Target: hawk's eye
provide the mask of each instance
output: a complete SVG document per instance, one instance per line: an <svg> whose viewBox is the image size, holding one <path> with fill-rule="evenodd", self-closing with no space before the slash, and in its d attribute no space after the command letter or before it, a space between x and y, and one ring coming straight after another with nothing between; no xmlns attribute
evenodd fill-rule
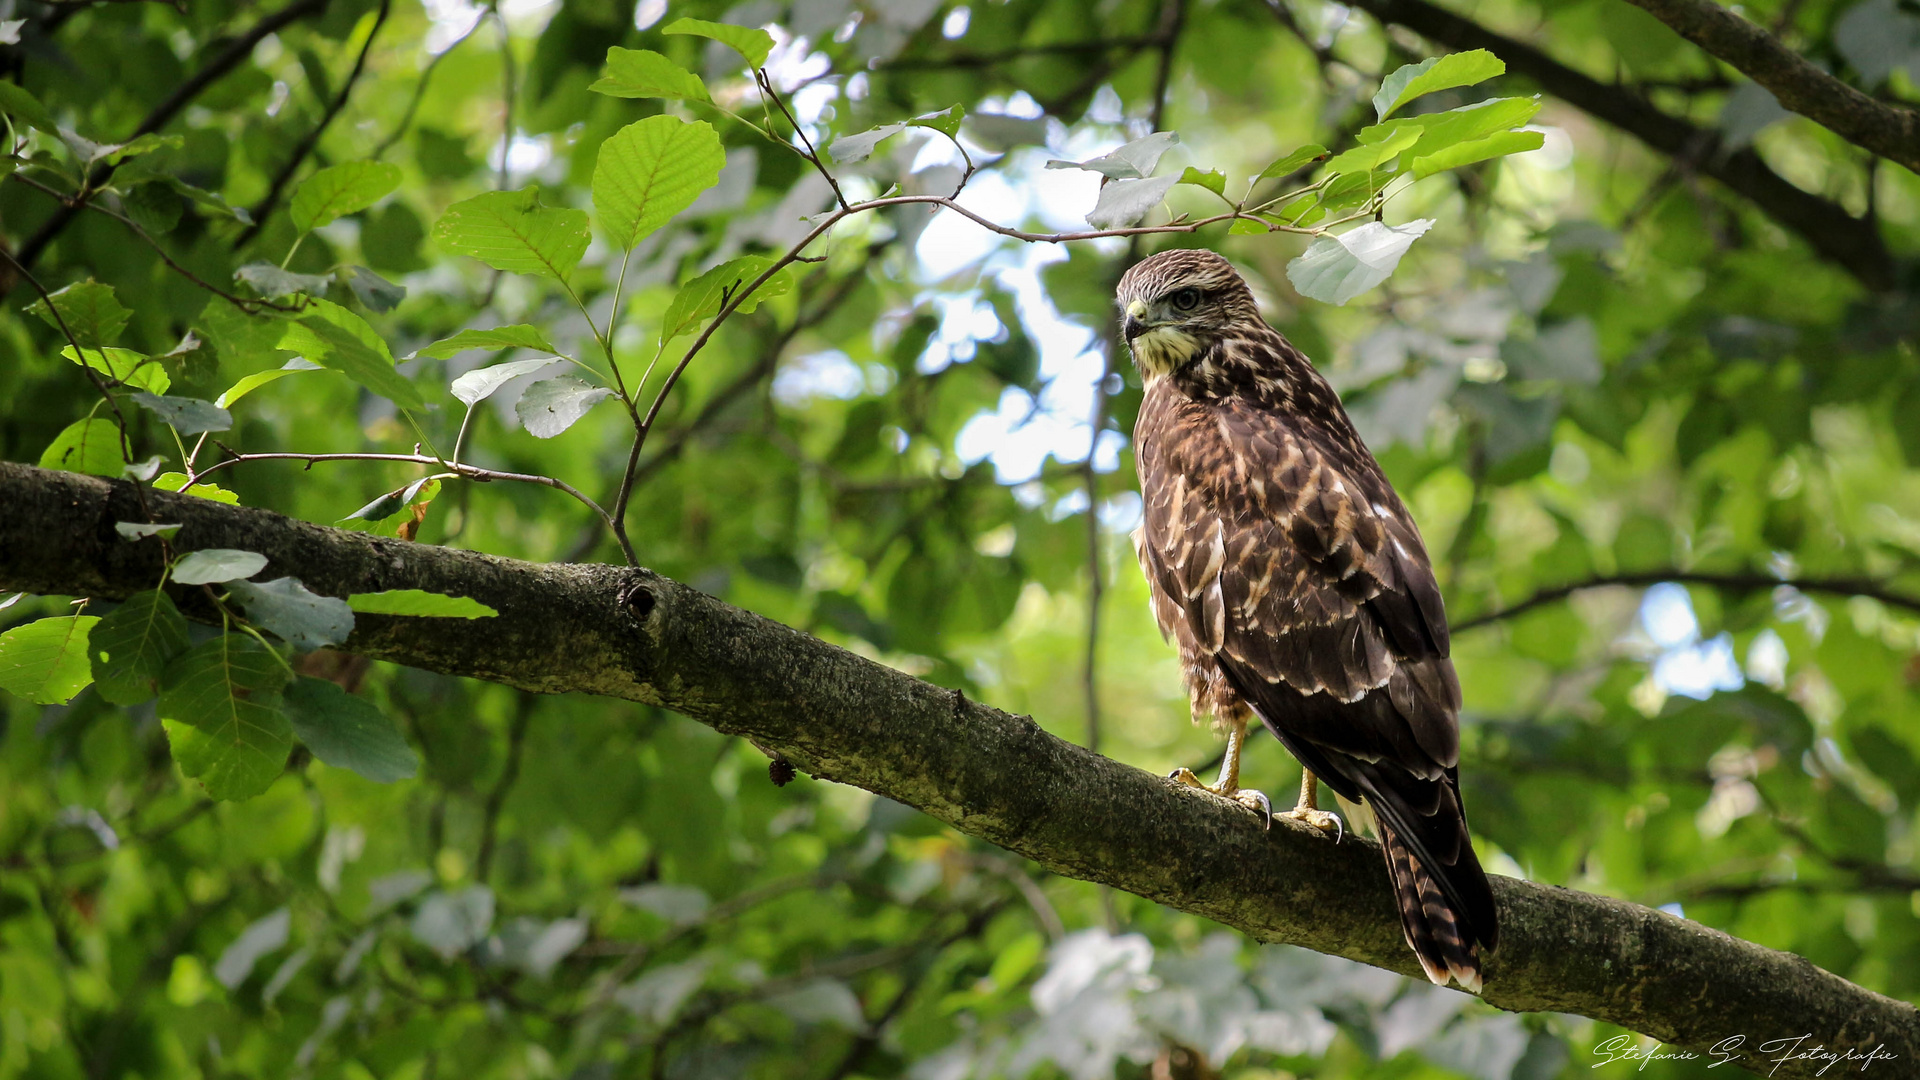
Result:
<svg viewBox="0 0 1920 1080"><path fill-rule="evenodd" d="M1180 311L1191 311L1199 305L1201 297L1200 291L1192 287L1187 287L1174 292L1169 299L1172 306Z"/></svg>

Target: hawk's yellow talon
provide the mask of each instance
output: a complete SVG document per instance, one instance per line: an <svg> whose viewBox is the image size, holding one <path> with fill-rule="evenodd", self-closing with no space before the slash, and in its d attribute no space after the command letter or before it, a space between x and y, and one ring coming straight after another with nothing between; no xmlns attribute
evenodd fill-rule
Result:
<svg viewBox="0 0 1920 1080"><path fill-rule="evenodd" d="M1225 785L1211 786L1204 783L1189 769L1181 767L1169 772L1168 779L1236 802L1261 815L1265 827L1270 828L1274 816L1269 798L1260 791L1235 787L1230 788Z"/></svg>
<svg viewBox="0 0 1920 1080"><path fill-rule="evenodd" d="M1299 806L1291 810L1273 815L1274 817L1300 823L1324 832L1329 831L1336 833L1336 842L1344 836L1344 824L1337 814L1303 806Z"/></svg>

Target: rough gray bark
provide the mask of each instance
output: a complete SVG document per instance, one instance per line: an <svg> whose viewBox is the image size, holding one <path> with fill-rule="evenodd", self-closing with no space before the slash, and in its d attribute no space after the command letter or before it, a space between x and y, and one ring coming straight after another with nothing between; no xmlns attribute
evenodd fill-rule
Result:
<svg viewBox="0 0 1920 1080"><path fill-rule="evenodd" d="M1920 173L1920 112L1879 101L1815 66L1764 29L1712 0L1630 0L1712 55L1728 63L1773 93L1782 107L1808 117L1859 146Z"/></svg>
<svg viewBox="0 0 1920 1080"><path fill-rule="evenodd" d="M808 773L883 794L1069 876L1101 882L1241 930L1261 941L1295 944L1415 976L1419 972L1401 936L1379 853L1370 842L1279 824L1269 833L1244 809L1063 742L1026 717L1007 714L732 606L645 570L583 565L541 565L325 528L264 511L149 490L155 521L183 523L174 543L181 550L240 548L269 556L268 576L291 574L327 596L409 587L473 597L499 610L499 617L474 622L360 615L347 648L373 658L550 693L586 692L663 705L785 756ZM1896 1054L1887 1075L1906 1074L1920 1049L1920 1010L1846 982L1810 963L1649 908L1531 882L1494 877L1503 942L1487 963L1485 999L1505 1009L1565 1011L1601 1019L1688 1049L1750 1055L1769 1040L1807 1038L1799 1046ZM0 462L0 590L118 599L154 585L161 567L157 541L127 542L113 530L118 521L144 520L132 484ZM1735 1058L1766 1075L1812 1077L1825 1063L1816 1059L1770 1063L1776 1053ZM188 614L208 614L192 589L176 595Z"/></svg>

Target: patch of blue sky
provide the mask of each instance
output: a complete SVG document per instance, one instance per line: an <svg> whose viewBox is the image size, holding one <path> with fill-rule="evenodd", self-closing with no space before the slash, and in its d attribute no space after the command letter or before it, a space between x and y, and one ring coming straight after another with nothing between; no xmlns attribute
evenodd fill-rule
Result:
<svg viewBox="0 0 1920 1080"><path fill-rule="evenodd" d="M1649 588L1642 601L1639 616L1640 628L1660 650L1653 659L1652 678L1667 694L1704 699L1719 691L1739 690L1746 681L1735 655L1731 635L1724 632L1709 640L1700 639L1700 626L1685 586L1665 581Z"/></svg>

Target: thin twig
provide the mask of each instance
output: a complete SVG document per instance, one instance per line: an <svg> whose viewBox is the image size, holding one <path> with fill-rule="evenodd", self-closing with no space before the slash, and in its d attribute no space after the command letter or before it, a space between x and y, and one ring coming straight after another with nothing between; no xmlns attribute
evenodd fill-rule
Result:
<svg viewBox="0 0 1920 1080"><path fill-rule="evenodd" d="M514 107L517 90L517 71L513 55L510 29L496 2L489 9L499 33L502 74L502 138L496 186L496 190L507 190L510 178L510 156L515 128ZM492 306L505 271L496 269L489 280L488 286L479 306L485 308ZM592 328L592 321L590 317L587 324ZM616 365L615 377L619 378Z"/></svg>
<svg viewBox="0 0 1920 1080"><path fill-rule="evenodd" d="M114 414L120 437L123 461L131 462L133 457L127 420L107 383L88 361L87 351L80 343L48 289L4 245L0 243L0 258L4 258L13 268L40 296L43 303L74 350L76 361Z"/></svg>
<svg viewBox="0 0 1920 1080"><path fill-rule="evenodd" d="M534 693L520 691L517 707L509 728L507 753L500 777L488 794L483 810L481 836L474 867L474 880L483 884L487 882L496 846L498 819L507 795L516 781L520 770L525 738L538 698Z"/></svg>
<svg viewBox="0 0 1920 1080"><path fill-rule="evenodd" d="M641 452L664 403L681 376L721 325L760 287L790 264L801 259L806 248L847 217L857 213L895 206L922 204L946 208L996 234L1027 242L1062 243L1109 237L1130 237L1169 233L1191 234L1206 226L1237 219L1257 220L1270 231L1315 236L1349 220L1372 216L1376 208L1372 203L1364 212L1309 228L1275 224L1253 217L1251 213L1236 209L1197 219L1181 219L1160 225L1047 233L1028 232L996 223L959 204L952 196L928 194L886 196L857 203L833 211L748 285L733 292L666 378L638 429L612 513L612 526L623 550L632 551L623 525Z"/></svg>
<svg viewBox="0 0 1920 1080"><path fill-rule="evenodd" d="M1870 579L1836 578L1780 578L1758 573L1719 573L1670 569L1594 577L1585 580L1539 591L1514 605L1453 623L1451 629L1458 633L1515 617L1541 606L1563 600L1580 591L1611 586L1643 587L1665 582L1697 584L1737 591L1769 590L1784 586L1804 592L1866 597L1911 612L1920 613L1920 599L1890 590L1884 583Z"/></svg>
<svg viewBox="0 0 1920 1080"><path fill-rule="evenodd" d="M396 126L374 149L369 156L371 160L378 161L402 138L411 127L433 76L440 63L473 35L486 18L487 11L483 9L466 32L430 59L418 78L408 104Z"/></svg>
<svg viewBox="0 0 1920 1080"><path fill-rule="evenodd" d="M315 148L326 131L345 106L364 69L371 50L390 13L391 0L381 0L377 15L344 83L317 123L298 144L292 154L273 178L266 193L252 210L253 222L240 233L233 243L235 249L243 247L262 230L277 204L286 186Z"/></svg>
<svg viewBox="0 0 1920 1080"><path fill-rule="evenodd" d="M461 463L452 463L436 457L420 454L363 453L356 452L312 454L281 452L238 454L214 463L190 476L183 489L217 470L244 462L272 460L295 460L310 463L350 460L385 461L443 467L454 476L479 482L508 481L544 485L564 492L588 507L612 530L614 521L597 502L565 481L552 477L487 469ZM623 549L631 563L634 554L622 537Z"/></svg>
<svg viewBox="0 0 1920 1080"><path fill-rule="evenodd" d="M835 177L822 161L803 127L774 88L764 69L756 69L755 74L756 81L765 94L777 107L792 127L804 146L804 155L812 164L829 185L834 194L836 202L844 211L849 204Z"/></svg>
<svg viewBox="0 0 1920 1080"><path fill-rule="evenodd" d="M835 288L808 311L802 313L765 348L760 359L737 378L711 395L694 418L673 432L671 438L648 459L633 468L631 484L637 485L678 457L691 441L739 398L774 372L787 348L799 333L823 320L852 294L861 277L857 267L841 278ZM578 540L563 561L577 562L586 557L597 543L597 532L590 531ZM869 247L869 260L892 240L883 240ZM618 486L609 498L618 498Z"/></svg>
<svg viewBox="0 0 1920 1080"><path fill-rule="evenodd" d="M174 259L156 239L128 216L102 205L96 200L80 200L17 171L8 178L40 191L58 200L64 205L74 205L103 214L120 222L157 253L166 266L198 287L244 310L250 311L260 307L289 312L301 310L300 304L281 304L268 299L242 297L224 290L206 281Z"/></svg>

